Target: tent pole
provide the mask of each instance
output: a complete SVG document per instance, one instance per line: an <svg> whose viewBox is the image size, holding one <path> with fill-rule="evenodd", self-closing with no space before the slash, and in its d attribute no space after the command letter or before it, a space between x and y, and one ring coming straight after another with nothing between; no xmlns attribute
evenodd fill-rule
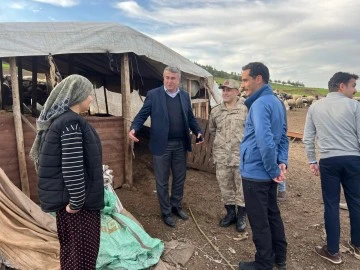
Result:
<svg viewBox="0 0 360 270"><path fill-rule="evenodd" d="M20 106L19 88L17 76L16 63L16 58L14 57L9 58L10 70L12 84L13 106L13 110L15 127L17 146L18 158L20 174L21 184L22 190L26 196L30 197L29 183L28 178L27 170L25 153L24 144L24 140L22 124Z"/></svg>
<svg viewBox="0 0 360 270"><path fill-rule="evenodd" d="M124 158L125 166L125 183L131 185L133 184L132 161L132 153L131 144L130 140L128 136L128 132L130 131L131 107L131 97L130 93L131 91L130 87L129 64L129 57L127 53L121 55L121 83L122 105L122 114L124 121L124 146L125 160Z"/></svg>
<svg viewBox="0 0 360 270"><path fill-rule="evenodd" d="M17 59L16 57L17 63L18 70L17 68L18 74L17 76L18 80L19 97L20 103L20 108L21 114L24 114L24 108L23 104L24 100L23 95L23 76L22 65L22 61L21 57L18 57Z"/></svg>
<svg viewBox="0 0 360 270"><path fill-rule="evenodd" d="M36 56L33 56L32 59L32 98L32 116L35 117L37 116L37 65L37 60Z"/></svg>

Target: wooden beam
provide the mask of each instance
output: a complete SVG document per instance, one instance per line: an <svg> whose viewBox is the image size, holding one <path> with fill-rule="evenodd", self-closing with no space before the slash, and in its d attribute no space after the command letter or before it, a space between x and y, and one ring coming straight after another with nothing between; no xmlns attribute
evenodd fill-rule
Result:
<svg viewBox="0 0 360 270"><path fill-rule="evenodd" d="M107 96L107 87L105 78L103 76L103 86L104 94L105 102L106 110L106 114L109 115L108 103Z"/></svg>
<svg viewBox="0 0 360 270"><path fill-rule="evenodd" d="M20 105L19 88L17 76L16 63L16 58L14 57L9 58L10 70L12 85L13 105L13 109L15 128L17 145L18 159L20 174L21 186L22 190L26 196L30 197L30 193L28 177L27 170L25 153L23 132L21 116Z"/></svg>
<svg viewBox="0 0 360 270"><path fill-rule="evenodd" d="M1 98L0 96L1 102L0 106L1 105L0 109L4 109L4 104L5 96L3 84L4 80L3 75L2 58L0 58L0 90Z"/></svg>
<svg viewBox="0 0 360 270"><path fill-rule="evenodd" d="M37 117L37 73L38 67L37 62L37 58L38 57L34 56L32 58L32 96L32 115L33 117Z"/></svg>
<svg viewBox="0 0 360 270"><path fill-rule="evenodd" d="M187 90L189 94L190 100L191 98L191 80L189 79L187 79Z"/></svg>
<svg viewBox="0 0 360 270"><path fill-rule="evenodd" d="M23 95L23 70L22 61L21 57L17 57L19 58L16 58L17 62L17 68L18 66L17 72L18 84L19 94L20 108L21 114L24 114L24 108L23 104L24 100Z"/></svg>
<svg viewBox="0 0 360 270"><path fill-rule="evenodd" d="M287 131L287 136L295 139L299 139L302 140L303 138L303 134L301 133L289 131Z"/></svg>
<svg viewBox="0 0 360 270"><path fill-rule="evenodd" d="M53 89L53 86L51 81L51 77L49 72L46 72L45 74L47 89L49 95L50 93Z"/></svg>
<svg viewBox="0 0 360 270"><path fill-rule="evenodd" d="M196 103L196 117L201 118L202 118L201 113L201 103Z"/></svg>
<svg viewBox="0 0 360 270"><path fill-rule="evenodd" d="M131 105L131 97L129 65L129 58L128 54L121 54L121 83L122 105L122 114L124 121L124 139L125 167L124 172L125 170L125 183L129 185L133 185L132 161L132 155L131 142L128 136L128 132L130 131Z"/></svg>
<svg viewBox="0 0 360 270"><path fill-rule="evenodd" d="M21 115L21 117L25 124L27 124L30 128L36 135L37 131L36 128L32 125L30 121L23 115Z"/></svg>

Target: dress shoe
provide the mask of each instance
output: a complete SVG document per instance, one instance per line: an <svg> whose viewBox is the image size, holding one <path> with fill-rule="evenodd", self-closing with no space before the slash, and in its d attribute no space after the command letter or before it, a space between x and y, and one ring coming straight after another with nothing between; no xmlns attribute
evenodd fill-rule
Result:
<svg viewBox="0 0 360 270"><path fill-rule="evenodd" d="M171 217L173 216L163 216L163 220L166 225L173 228L175 227L175 222L173 218Z"/></svg>
<svg viewBox="0 0 360 270"><path fill-rule="evenodd" d="M186 220L189 218L188 216L181 208L177 208L173 207L172 210L173 213L181 219Z"/></svg>

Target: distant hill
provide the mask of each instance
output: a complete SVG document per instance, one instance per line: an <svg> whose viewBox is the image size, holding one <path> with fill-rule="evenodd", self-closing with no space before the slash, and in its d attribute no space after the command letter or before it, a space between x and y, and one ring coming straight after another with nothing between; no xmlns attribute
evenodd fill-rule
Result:
<svg viewBox="0 0 360 270"><path fill-rule="evenodd" d="M313 95L324 96L328 93L328 89L320 88L304 87L288 85L289 84L283 84L275 83L271 82L270 84L274 90L276 89L281 92L284 92L289 94L293 94L305 96ZM214 77L216 82L220 85L224 82L225 78L218 77ZM360 94L356 94L359 95L360 97Z"/></svg>
<svg viewBox="0 0 360 270"><path fill-rule="evenodd" d="M284 81L282 82L279 80L270 81L271 86L275 89L279 90L280 92L284 92L289 94L306 95L304 96L313 95L324 96L328 93L328 89L320 88L306 87L303 83L299 82ZM215 80L219 85L223 84L225 79L233 79L241 81L241 77L240 73L233 72L229 73L224 71L220 71L213 67L209 65L202 65L196 62L194 63L198 65L206 70L213 75Z"/></svg>

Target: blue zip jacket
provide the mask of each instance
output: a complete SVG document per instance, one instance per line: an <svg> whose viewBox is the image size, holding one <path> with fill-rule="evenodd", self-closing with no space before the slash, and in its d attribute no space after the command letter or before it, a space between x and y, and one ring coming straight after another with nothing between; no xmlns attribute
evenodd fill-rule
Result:
<svg viewBox="0 0 360 270"><path fill-rule="evenodd" d="M288 161L288 148L289 144L287 136L286 110L284 106L281 102L274 94L270 85L266 84L254 93L245 101L245 105L248 107L249 111L246 121L244 135L240 148L240 172L242 177L254 181L270 181L280 175L280 170L277 164L284 163L287 167Z"/></svg>

